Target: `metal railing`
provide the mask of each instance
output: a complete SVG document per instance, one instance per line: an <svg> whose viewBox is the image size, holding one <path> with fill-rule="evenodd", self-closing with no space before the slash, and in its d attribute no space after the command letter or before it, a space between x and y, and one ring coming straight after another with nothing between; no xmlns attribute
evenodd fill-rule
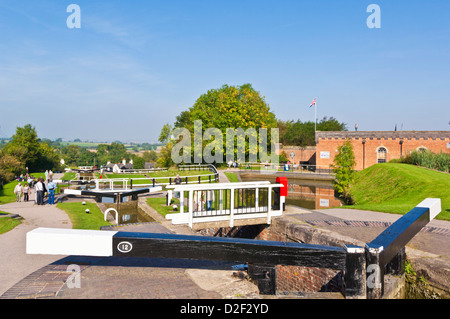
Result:
<svg viewBox="0 0 450 319"><path fill-rule="evenodd" d="M237 167L242 170L249 170L247 169L255 170L256 167L259 170L269 170L280 171L301 173L324 174L328 175L333 174L333 170L330 166L322 165L298 164L283 164L261 163L246 163L240 164Z"/></svg>

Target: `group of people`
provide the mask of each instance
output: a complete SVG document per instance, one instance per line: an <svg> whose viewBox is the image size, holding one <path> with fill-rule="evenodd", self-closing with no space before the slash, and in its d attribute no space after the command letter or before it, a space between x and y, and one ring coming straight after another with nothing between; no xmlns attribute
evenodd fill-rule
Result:
<svg viewBox="0 0 450 319"><path fill-rule="evenodd" d="M203 211L205 202L206 202L206 210L212 210L213 202L215 199L214 191L210 190L206 190L208 191L195 191L194 194L194 209L197 211ZM175 178L174 183L179 186L182 182L181 178L178 173ZM180 196L179 192L174 192L174 194L175 198L179 198Z"/></svg>
<svg viewBox="0 0 450 319"><path fill-rule="evenodd" d="M206 210L208 211L212 210L213 205L213 201L215 200L214 190L207 190L205 191L194 191L194 209L197 211L204 211L204 206L206 202Z"/></svg>
<svg viewBox="0 0 450 319"><path fill-rule="evenodd" d="M48 204L52 205L55 204L55 195L56 185L51 178L47 180L47 184L42 178L28 180L22 186L22 182L20 180L15 187L14 192L17 197L17 202L21 202L22 196L25 202L29 201L32 188L35 192L35 204L40 205L44 205L44 200L46 192L48 195Z"/></svg>

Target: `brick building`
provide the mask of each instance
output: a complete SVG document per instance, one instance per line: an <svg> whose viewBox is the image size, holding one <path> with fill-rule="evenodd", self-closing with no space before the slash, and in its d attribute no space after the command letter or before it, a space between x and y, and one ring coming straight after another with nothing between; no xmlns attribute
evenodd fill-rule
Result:
<svg viewBox="0 0 450 319"><path fill-rule="evenodd" d="M450 154L450 131L336 131L338 132L330 131L325 132L318 131L316 134L316 165L329 167L332 164L338 148L347 139L351 140L356 160L356 170L361 170L377 163L387 162L393 159L398 159L409 154L413 151L424 149L437 153L441 152Z"/></svg>
<svg viewBox="0 0 450 319"><path fill-rule="evenodd" d="M297 146L283 146L281 143L279 153L284 152L289 161L293 164L302 164L300 163L314 165L315 161L316 149L316 147L312 146L301 147Z"/></svg>

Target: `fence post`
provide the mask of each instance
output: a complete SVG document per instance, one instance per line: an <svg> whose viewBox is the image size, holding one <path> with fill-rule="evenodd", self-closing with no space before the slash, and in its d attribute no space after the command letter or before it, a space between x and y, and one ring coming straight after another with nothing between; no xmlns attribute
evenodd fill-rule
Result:
<svg viewBox="0 0 450 319"><path fill-rule="evenodd" d="M383 251L383 247L378 245L369 243L368 245L367 243L365 248L366 254L366 267L367 295L367 299L381 299L383 295L384 289L384 266L380 264L380 256Z"/></svg>
<svg viewBox="0 0 450 319"><path fill-rule="evenodd" d="M344 248L346 251L346 263L344 271L344 294L347 299L366 299L366 293L367 295L366 286L366 260L365 251L363 247L351 245L345 245Z"/></svg>
<svg viewBox="0 0 450 319"><path fill-rule="evenodd" d="M230 193L230 222L229 226L232 227L234 227L234 195L235 189L231 189Z"/></svg>
<svg viewBox="0 0 450 319"><path fill-rule="evenodd" d="M193 194L194 196L193 190L190 190L189 193L189 202L188 200L189 206L189 225L192 229L193 223L193 215L194 207L193 200L194 202Z"/></svg>

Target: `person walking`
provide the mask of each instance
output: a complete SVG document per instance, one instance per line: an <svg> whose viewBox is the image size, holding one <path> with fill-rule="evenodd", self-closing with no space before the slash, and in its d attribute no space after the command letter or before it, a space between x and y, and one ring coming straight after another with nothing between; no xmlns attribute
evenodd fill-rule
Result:
<svg viewBox="0 0 450 319"><path fill-rule="evenodd" d="M15 186L14 191L15 195L16 193L17 198L17 202L20 202L21 201L21 197L23 192L23 188L20 182Z"/></svg>
<svg viewBox="0 0 450 319"><path fill-rule="evenodd" d="M214 191L212 190L207 190L206 193L206 199L207 209L208 211L212 210L212 206L215 199Z"/></svg>
<svg viewBox="0 0 450 319"><path fill-rule="evenodd" d="M38 205L43 205L44 186L41 180L43 179L38 179L35 185L36 203Z"/></svg>
<svg viewBox="0 0 450 319"><path fill-rule="evenodd" d="M28 183L25 183L25 184L23 188L24 202L28 202L29 200L30 191L30 187Z"/></svg>
<svg viewBox="0 0 450 319"><path fill-rule="evenodd" d="M54 203L55 194L56 184L54 183L52 179L50 179L47 185L48 189L48 204L53 205Z"/></svg>
<svg viewBox="0 0 450 319"><path fill-rule="evenodd" d="M176 185L180 185L182 182L181 178L180 178L179 174L177 174L175 180L174 178L174 182ZM179 198L180 196L179 192L175 192L175 198Z"/></svg>

